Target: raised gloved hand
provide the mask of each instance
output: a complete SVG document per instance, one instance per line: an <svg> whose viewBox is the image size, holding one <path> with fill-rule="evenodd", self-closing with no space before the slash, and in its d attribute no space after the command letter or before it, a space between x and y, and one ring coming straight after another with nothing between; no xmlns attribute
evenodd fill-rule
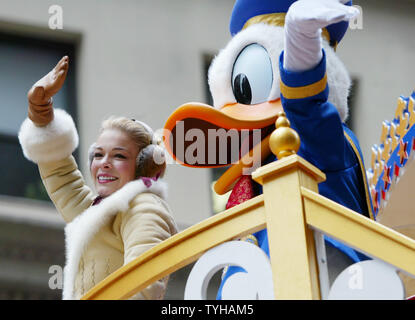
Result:
<svg viewBox="0 0 415 320"><path fill-rule="evenodd" d="M67 74L69 63L69 58L65 55L50 72L34 84L28 93L28 116L36 126L45 126L52 121L54 116L53 109L53 101L52 97L60 90L64 83Z"/></svg>
<svg viewBox="0 0 415 320"><path fill-rule="evenodd" d="M292 4L287 13L285 23L284 69L299 72L309 70L313 68L319 64L322 58L322 40L321 35L322 29L332 24L342 21L348 21L360 14L359 9L342 4L350 1L348 0L299 0Z"/></svg>

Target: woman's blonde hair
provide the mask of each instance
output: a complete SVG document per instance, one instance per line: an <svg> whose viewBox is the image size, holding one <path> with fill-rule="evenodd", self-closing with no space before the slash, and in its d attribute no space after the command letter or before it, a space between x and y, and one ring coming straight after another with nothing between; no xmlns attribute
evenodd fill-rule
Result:
<svg viewBox="0 0 415 320"><path fill-rule="evenodd" d="M159 175L163 175L166 165L164 159L164 149L152 141L154 140L152 129L140 121L138 121L124 117L118 117L112 116L102 122L100 134L104 131L110 129L116 129L126 133L129 138L135 143L139 151L136 161L136 177L155 177ZM92 161L90 152L90 165Z"/></svg>

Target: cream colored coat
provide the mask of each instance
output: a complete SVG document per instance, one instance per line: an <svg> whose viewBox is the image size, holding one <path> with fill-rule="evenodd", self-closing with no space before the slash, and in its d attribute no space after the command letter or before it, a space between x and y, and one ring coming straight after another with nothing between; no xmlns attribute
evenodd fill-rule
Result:
<svg viewBox="0 0 415 320"><path fill-rule="evenodd" d="M38 128L27 118L22 126L18 136L25 156L30 160L38 164L41 177L51 199L67 224L65 229L66 251L66 265L64 271L63 299L79 299L90 289L114 271L133 260L145 251L176 233L176 227L165 199L167 190L165 182L159 181L153 182L149 188L140 179L130 182L95 206L91 206L96 196L86 184L71 154L78 144L78 138L72 119L63 110L55 109L55 119L46 127ZM133 297L139 299L163 299L167 283L166 278L153 284Z"/></svg>

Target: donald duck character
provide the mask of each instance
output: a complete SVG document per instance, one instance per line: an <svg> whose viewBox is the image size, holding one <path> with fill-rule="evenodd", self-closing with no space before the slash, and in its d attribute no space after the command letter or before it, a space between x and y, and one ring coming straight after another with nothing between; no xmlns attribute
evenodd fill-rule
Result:
<svg viewBox="0 0 415 320"><path fill-rule="evenodd" d="M349 20L361 13L353 7L351 1L331 0L236 0L230 22L231 40L213 61L208 74L210 90L214 101L214 107L198 103L188 103L178 108L167 120L165 128L168 133L165 137L166 148L177 161L186 166L208 168L231 165L216 183L215 190L220 195L232 190L227 206L229 208L262 193L261 187L245 174L243 159L249 153L243 153L241 147L247 144L245 140L240 141L238 162L219 163L219 157L209 157L218 161L189 161L184 156L192 141L186 133L195 127L208 133L209 129L235 130L240 133L245 130L261 130L261 142L250 150L259 150L261 165L277 160L268 148L268 139L280 111L284 110L292 128L300 135L301 145L298 154L324 172L327 180L319 185L319 193L373 220L373 211L366 180L366 175L359 145L354 134L344 123L348 115L348 97L351 80L345 67L335 53L336 48L346 32ZM326 236L328 266L339 264L340 271L351 264L368 258L362 254ZM254 233L250 239L269 255L267 229ZM217 299L222 299L222 288L232 273L244 271L237 267L229 267L224 275ZM207 158L219 150L210 146L205 149ZM185 139L177 141L178 133L183 129ZM229 144L228 152L233 153ZM209 138L206 134L206 146Z"/></svg>

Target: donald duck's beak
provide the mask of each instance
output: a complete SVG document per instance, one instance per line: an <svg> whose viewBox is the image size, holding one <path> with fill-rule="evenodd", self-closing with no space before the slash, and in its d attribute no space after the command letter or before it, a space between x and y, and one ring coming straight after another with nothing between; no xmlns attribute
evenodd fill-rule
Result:
<svg viewBox="0 0 415 320"><path fill-rule="evenodd" d="M219 178L214 187L215 191L219 194L223 194L229 191L239 177L243 174L243 170L261 162L270 154L268 141L279 113L282 109L282 102L278 99L254 105L247 105L236 103L226 105L219 109L200 103L188 103L181 106L174 111L166 122L165 127L164 141L166 149L176 162L185 166L201 168L231 167Z"/></svg>

